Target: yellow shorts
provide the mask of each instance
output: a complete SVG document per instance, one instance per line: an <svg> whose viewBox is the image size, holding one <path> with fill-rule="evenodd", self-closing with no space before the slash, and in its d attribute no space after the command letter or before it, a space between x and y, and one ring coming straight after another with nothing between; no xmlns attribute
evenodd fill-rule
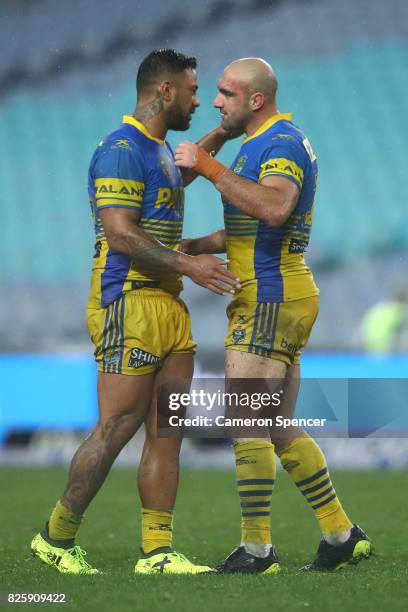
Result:
<svg viewBox="0 0 408 612"><path fill-rule="evenodd" d="M225 341L225 348L254 354L282 361L289 365L300 363L301 349L307 342L319 310L319 296L313 296L294 301L277 303L257 302L251 302L241 298L234 299L227 308L227 314L229 322L228 331Z"/></svg>
<svg viewBox="0 0 408 612"><path fill-rule="evenodd" d="M121 297L104 309L87 308L87 325L91 339L95 346L95 358L98 364L98 370L102 372L119 373L129 375L141 375L153 373L161 368L165 357L171 353L194 353L196 345L192 337L188 309L182 300L159 289L144 288L125 292Z"/></svg>

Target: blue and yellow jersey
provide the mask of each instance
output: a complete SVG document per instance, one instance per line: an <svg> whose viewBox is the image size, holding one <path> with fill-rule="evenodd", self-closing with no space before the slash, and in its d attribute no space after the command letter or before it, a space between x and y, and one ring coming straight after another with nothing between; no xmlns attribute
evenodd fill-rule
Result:
<svg viewBox="0 0 408 612"><path fill-rule="evenodd" d="M295 300L315 295L319 293L311 272L305 263L304 254L309 241L313 214L313 207L318 170L316 158L309 142L302 132L291 121L291 114L278 114L269 119L256 133L244 140L241 148L231 167L235 173L251 181L259 182L266 176L282 176L292 181L299 189L299 198L296 208L283 226L276 228L269 227L259 220L245 214L229 203L224 201L224 210L227 250L227 256L231 261L229 269L241 278L242 289L238 295L250 300L261 302L281 302Z"/></svg>
<svg viewBox="0 0 408 612"><path fill-rule="evenodd" d="M109 248L101 221L99 211L105 208L124 208L138 211L140 215L139 226L147 233L171 249L178 250L181 241L184 210L184 196L183 183L180 171L175 165L173 152L167 142L151 136L144 126L131 116L124 116L122 124L119 129L109 134L98 146L91 160L88 178L88 189L91 205L96 236L96 243L89 306L95 308L107 306L132 287L132 281L154 281L163 290L173 294L178 294L182 288L182 283L179 275L167 272L150 274L129 257Z"/></svg>

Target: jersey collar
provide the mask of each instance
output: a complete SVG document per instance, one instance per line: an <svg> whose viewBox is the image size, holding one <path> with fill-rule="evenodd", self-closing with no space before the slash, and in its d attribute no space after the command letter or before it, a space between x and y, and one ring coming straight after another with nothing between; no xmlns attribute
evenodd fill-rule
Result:
<svg viewBox="0 0 408 612"><path fill-rule="evenodd" d="M279 121L283 120L290 121L292 120L292 113L279 113L274 115L263 124L255 133L248 137L243 140L243 144L255 138L263 133L267 130L273 125Z"/></svg>
<svg viewBox="0 0 408 612"><path fill-rule="evenodd" d="M124 115L122 121L123 119L123 123L129 124L133 126L140 131L148 138L160 144L165 144L165 141L157 138L151 135L144 125L133 117L133 116L128 115Z"/></svg>

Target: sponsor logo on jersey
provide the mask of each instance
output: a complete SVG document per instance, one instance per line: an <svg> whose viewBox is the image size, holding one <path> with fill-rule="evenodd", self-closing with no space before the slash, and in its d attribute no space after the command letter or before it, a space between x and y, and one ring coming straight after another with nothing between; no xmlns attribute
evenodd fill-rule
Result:
<svg viewBox="0 0 408 612"><path fill-rule="evenodd" d="M292 238L289 244L288 249L289 253L294 254L298 253L302 253L306 250L308 243L306 240L301 240Z"/></svg>
<svg viewBox="0 0 408 612"><path fill-rule="evenodd" d="M108 348L105 352L103 357L103 361L105 365L116 365L119 363L121 356L121 349L116 347L114 348Z"/></svg>
<svg viewBox="0 0 408 612"><path fill-rule="evenodd" d="M248 158L248 156L243 156L239 158L235 165L233 169L233 172L237 174L240 174Z"/></svg>
<svg viewBox="0 0 408 612"><path fill-rule="evenodd" d="M280 344L281 349L286 351L292 354L295 354L298 348L298 345L295 343L288 343L288 341L284 338L282 338L281 345Z"/></svg>
<svg viewBox="0 0 408 612"><path fill-rule="evenodd" d="M233 343L234 345L241 344L242 344L245 338L246 334L246 330L244 329L233 329L232 332L232 337Z"/></svg>
<svg viewBox="0 0 408 612"><path fill-rule="evenodd" d="M272 350L273 348L273 341L271 337L266 333L265 332L256 334L255 342L256 346L258 346L264 348L268 350Z"/></svg>
<svg viewBox="0 0 408 612"><path fill-rule="evenodd" d="M97 197L104 193L105 194L109 194L135 196L138 198L142 198L144 193L144 186L142 183L138 183L134 186L129 184L132 181L126 181L127 184L117 185L111 184L102 184L97 187ZM136 183L134 180L133 183Z"/></svg>
<svg viewBox="0 0 408 612"><path fill-rule="evenodd" d="M137 368L147 365L158 364L163 360L161 358L149 352L136 347L132 349L129 361L128 367Z"/></svg>
<svg viewBox="0 0 408 612"><path fill-rule="evenodd" d="M168 162L164 157L160 157L159 163L162 171L166 178L170 179L170 168Z"/></svg>
<svg viewBox="0 0 408 612"><path fill-rule="evenodd" d="M115 143L110 147L113 149L119 148L124 149L130 150L132 149L131 144L127 139L119 139L115 141Z"/></svg>
<svg viewBox="0 0 408 612"><path fill-rule="evenodd" d="M184 215L184 189L181 185L172 189L168 187L160 188L158 191L157 198L155 204L155 208L172 208L176 220L182 220Z"/></svg>
<svg viewBox="0 0 408 612"><path fill-rule="evenodd" d="M239 314L237 318L237 323L240 324L247 324L249 320L247 316L243 314Z"/></svg>
<svg viewBox="0 0 408 612"><path fill-rule="evenodd" d="M272 137L272 140L288 140L294 142L295 144L298 142L295 137L289 134L277 134Z"/></svg>
<svg viewBox="0 0 408 612"><path fill-rule="evenodd" d="M304 174L303 169L298 166L295 161L284 158L274 158L276 159L271 159L261 165L261 170L259 176L259 181L266 176L273 175L286 175L295 179L295 180L301 189L303 184Z"/></svg>

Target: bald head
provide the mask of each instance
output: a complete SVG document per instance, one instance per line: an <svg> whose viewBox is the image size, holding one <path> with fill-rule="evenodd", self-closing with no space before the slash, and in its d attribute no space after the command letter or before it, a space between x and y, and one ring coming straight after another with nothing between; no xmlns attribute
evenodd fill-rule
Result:
<svg viewBox="0 0 408 612"><path fill-rule="evenodd" d="M249 133L255 130L277 112L275 99L277 88L277 79L271 66L261 58L243 58L233 62L226 67L218 82L218 94L214 101L214 106L220 110L222 127L228 131L237 132L244 131Z"/></svg>
<svg viewBox="0 0 408 612"><path fill-rule="evenodd" d="M260 58L242 58L231 63L224 69L224 75L228 76L237 80L246 85L250 94L257 92L263 93L268 102L274 103L277 89L277 78L270 64Z"/></svg>

